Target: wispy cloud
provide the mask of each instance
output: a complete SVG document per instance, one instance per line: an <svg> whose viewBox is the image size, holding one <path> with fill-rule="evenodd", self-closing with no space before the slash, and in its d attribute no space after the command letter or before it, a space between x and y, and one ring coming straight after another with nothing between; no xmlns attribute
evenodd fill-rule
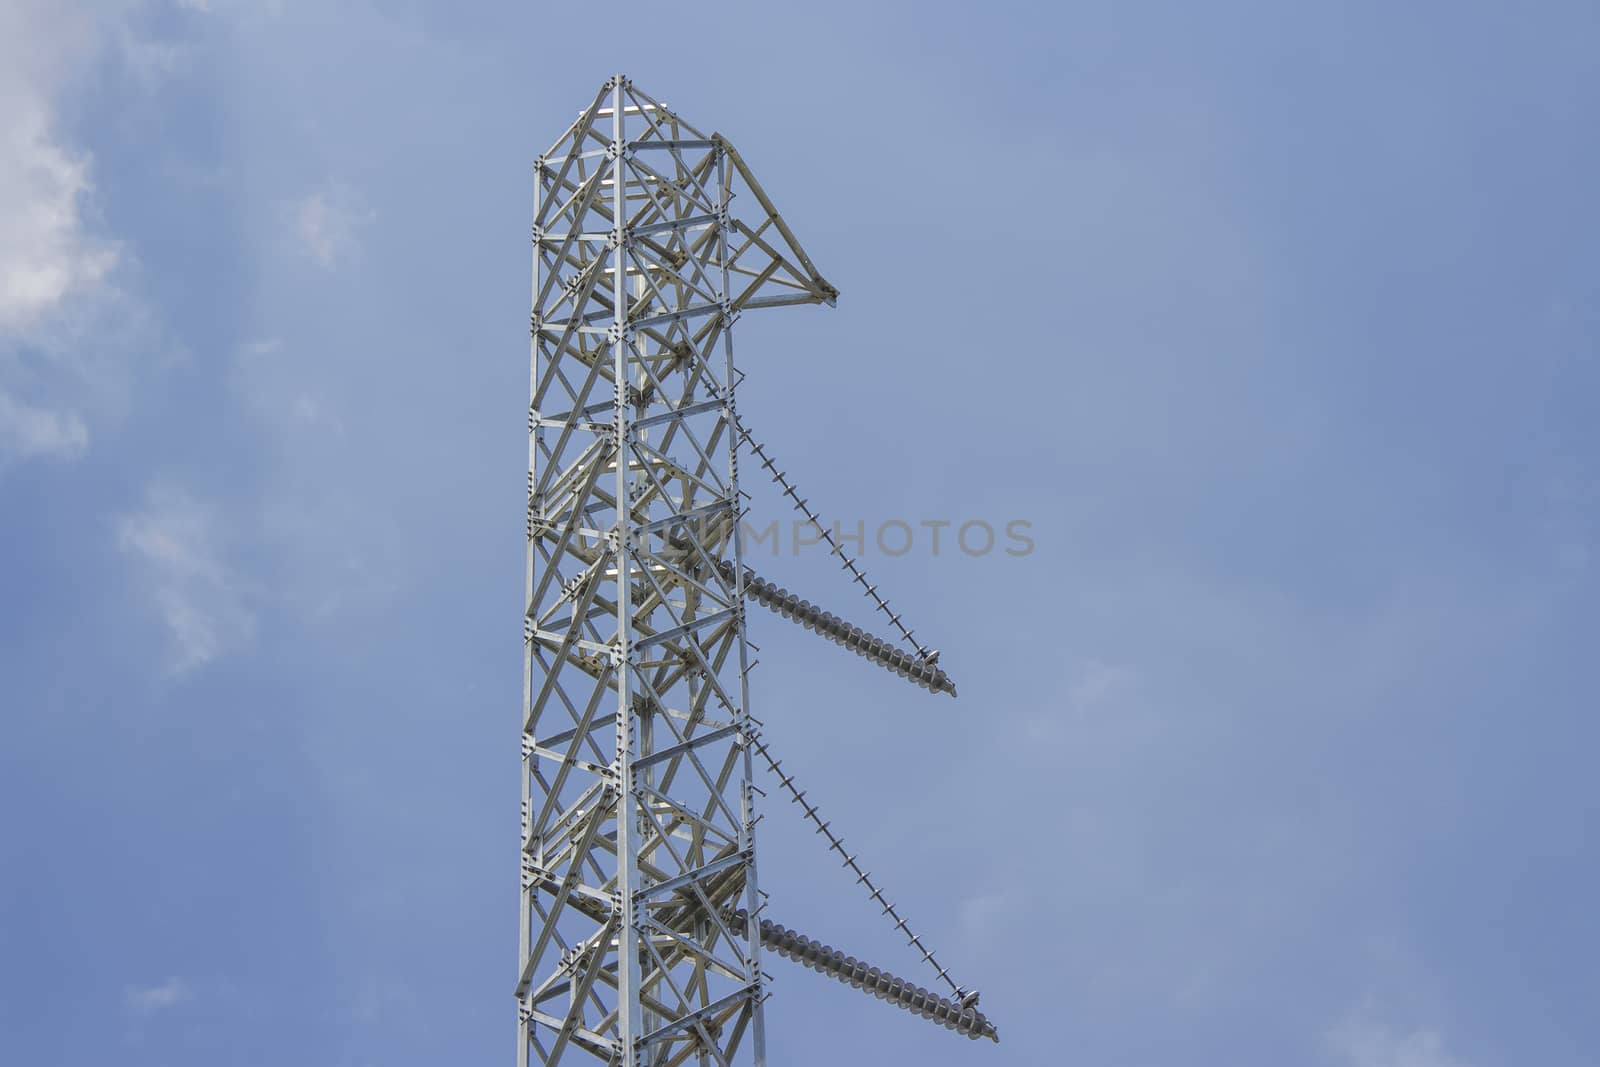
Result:
<svg viewBox="0 0 1600 1067"><path fill-rule="evenodd" d="M323 189L307 195L293 207L294 230L304 251L325 267L332 267L356 249L360 229L370 223L375 216L358 193L343 184L332 183Z"/></svg>
<svg viewBox="0 0 1600 1067"><path fill-rule="evenodd" d="M1022 723L1025 739L1031 744L1051 746L1061 744L1070 736L1117 712L1117 703L1135 683L1136 675L1130 667L1095 659L1088 659L1073 665L1068 674L1064 702L1058 706L1047 706L1025 716Z"/></svg>
<svg viewBox="0 0 1600 1067"><path fill-rule="evenodd" d="M19 0L0 6L0 201L6 208L0 215L0 459L34 457L73 458L88 450L92 414L123 409L132 385L126 373L135 353L151 349L150 313L124 289L127 257L96 213L99 207L93 154L67 137L61 115L74 91L111 55L120 54L128 73L149 82L176 61L173 47L130 31L131 0L94 5L77 0Z"/></svg>
<svg viewBox="0 0 1600 1067"><path fill-rule="evenodd" d="M1016 915L1027 913L1025 894L1013 887L999 887L967 896L960 901L958 912L961 932L969 947L976 951L982 951L993 945L1000 930Z"/></svg>
<svg viewBox="0 0 1600 1067"><path fill-rule="evenodd" d="M1594 538L1593 516L1600 512L1596 505L1596 494L1593 479L1585 479L1572 470L1549 471L1540 483L1541 509L1539 525L1550 547L1554 564L1559 573L1569 576L1579 576L1589 571L1594 561Z"/></svg>
<svg viewBox="0 0 1600 1067"><path fill-rule="evenodd" d="M123 64L131 75L145 88L154 88L182 73L192 61L191 50L173 41L141 35L125 27L118 33L118 48Z"/></svg>
<svg viewBox="0 0 1600 1067"><path fill-rule="evenodd" d="M130 1012L137 1015L148 1015L177 1006L189 1000L192 994L188 984L178 977L172 977L157 985L145 987L131 985L124 988L123 1005Z"/></svg>
<svg viewBox="0 0 1600 1067"><path fill-rule="evenodd" d="M118 546L135 560L172 644L171 670L176 674L190 672L247 643L255 633L255 615L249 607L245 580L224 559L218 522L212 510L187 492L173 485L153 485L147 492L143 509L117 520Z"/></svg>
<svg viewBox="0 0 1600 1067"><path fill-rule="evenodd" d="M86 216L93 192L92 161L87 153L66 143L59 129L58 106L71 81L94 59L103 33L96 19L75 4L22 0L0 6L0 181L0 199L7 207L0 215L0 341L10 341L36 327L72 297L104 284L117 259L116 246L93 233Z"/></svg>
<svg viewBox="0 0 1600 1067"><path fill-rule="evenodd" d="M0 390L0 462L9 457L28 458L32 457L77 458L87 449L89 438L87 427L79 416L72 412L52 411L30 406Z"/></svg>
<svg viewBox="0 0 1600 1067"><path fill-rule="evenodd" d="M0 336L12 340L36 328L70 299L104 284L118 257L115 246L91 233L85 219L85 205L93 190L89 155L70 148L58 138L53 101L55 87L49 74L28 76L28 65L5 53L27 50L31 34L25 25L13 33L0 32L0 85L0 138L0 198L8 206L0 216ZM19 21L15 11L0 17L0 25Z"/></svg>
<svg viewBox="0 0 1600 1067"><path fill-rule="evenodd" d="M307 432L316 431L331 438L344 434L345 426L337 406L324 390L313 371L308 370L305 359L296 360L285 351L280 338L271 337L248 342L240 347L232 364L231 383L240 402L274 432L286 433L303 442Z"/></svg>
<svg viewBox="0 0 1600 1067"><path fill-rule="evenodd" d="M286 0L176 0L177 8L203 15L214 15L219 18L230 16L240 17L275 18L283 14Z"/></svg>
<svg viewBox="0 0 1600 1067"><path fill-rule="evenodd" d="M1128 687L1133 682L1133 672L1126 667L1097 660L1089 660L1078 666L1068 690L1069 705L1074 712L1083 713L1095 710Z"/></svg>
<svg viewBox="0 0 1600 1067"><path fill-rule="evenodd" d="M1327 1034L1327 1044L1335 1062L1342 1067L1469 1067L1466 1063L1447 1052L1441 1034L1428 1028L1406 1029L1397 1028L1377 1020L1364 1012L1351 1016Z"/></svg>

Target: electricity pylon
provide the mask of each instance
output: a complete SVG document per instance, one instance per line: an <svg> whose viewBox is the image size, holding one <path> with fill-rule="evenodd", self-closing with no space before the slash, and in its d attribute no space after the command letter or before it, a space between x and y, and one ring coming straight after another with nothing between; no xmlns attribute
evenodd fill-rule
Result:
<svg viewBox="0 0 1600 1067"><path fill-rule="evenodd" d="M928 688L954 693L948 678L835 544L830 545L916 651L903 651L761 579L742 562L738 452L746 445L810 519L819 520L737 419L732 327L745 310L836 299L735 149L721 136L703 134L618 74L536 165L524 684L519 1064L596 1060L626 1067L765 1062L763 946L973 1037L996 1035L971 995L954 983L771 756L749 711L745 602L758 602ZM753 763L767 764L886 913L953 990L949 998L912 985L764 919L756 865Z"/></svg>

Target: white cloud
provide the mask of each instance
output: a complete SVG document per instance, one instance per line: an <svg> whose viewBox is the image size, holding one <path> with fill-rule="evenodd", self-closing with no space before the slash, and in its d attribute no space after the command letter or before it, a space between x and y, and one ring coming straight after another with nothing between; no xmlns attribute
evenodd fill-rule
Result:
<svg viewBox="0 0 1600 1067"><path fill-rule="evenodd" d="M280 338L272 337L249 342L241 346L233 362L231 384L241 403L273 430L286 433L299 444L310 444L313 439L306 436L309 431L319 431L323 443L343 434L345 427L336 405L324 391L317 373L285 351Z"/></svg>
<svg viewBox="0 0 1600 1067"><path fill-rule="evenodd" d="M147 1015L176 1006L190 999L191 992L187 984L177 977L172 977L162 984L148 987L129 986L124 989L124 1005L127 1010L137 1015Z"/></svg>
<svg viewBox="0 0 1600 1067"><path fill-rule="evenodd" d="M276 18L282 16L284 9L284 0L176 0L176 4L179 9L207 15L263 18Z"/></svg>
<svg viewBox="0 0 1600 1067"><path fill-rule="evenodd" d="M1025 742L1051 752L1076 738L1081 740L1089 732L1117 716L1119 702L1136 681L1135 673L1128 667L1095 659L1089 659L1075 664L1068 673L1064 702L1059 706L1045 707L1027 714L1021 720Z"/></svg>
<svg viewBox="0 0 1600 1067"><path fill-rule="evenodd" d="M335 183L306 197L293 206L293 228L305 251L325 267L331 267L355 249L359 230L375 217L358 194L346 186Z"/></svg>
<svg viewBox="0 0 1600 1067"><path fill-rule="evenodd" d="M1592 484L1568 471L1550 471L1541 480L1542 498L1538 521L1551 550L1554 565L1560 575L1581 576L1590 570L1594 561L1594 533L1592 516L1596 514L1596 492Z"/></svg>
<svg viewBox="0 0 1600 1067"><path fill-rule="evenodd" d="M372 1024L407 1016L419 1009L418 999L414 991L408 986L391 978L368 974L355 990L350 1010L350 1018L357 1023Z"/></svg>
<svg viewBox="0 0 1600 1067"><path fill-rule="evenodd" d="M242 353L248 357L259 357L273 354L281 350L282 346L281 338L275 337L270 337L248 342L242 346Z"/></svg>
<svg viewBox="0 0 1600 1067"><path fill-rule="evenodd" d="M1002 928L1015 916L1027 912L1023 895L1016 888L998 888L968 896L961 900L958 913L962 934L970 946L991 946Z"/></svg>
<svg viewBox="0 0 1600 1067"><path fill-rule="evenodd" d="M255 617L248 604L248 591L241 575L224 561L217 520L211 510L182 489L167 484L150 487L142 510L117 520L118 546L138 562L156 609L172 644L171 671L184 674L246 644L255 633Z"/></svg>
<svg viewBox="0 0 1600 1067"><path fill-rule="evenodd" d="M1079 714L1090 712L1102 706L1129 686L1133 680L1132 672L1125 667L1096 660L1089 660L1079 666L1068 690L1069 706L1072 711Z"/></svg>
<svg viewBox="0 0 1600 1067"><path fill-rule="evenodd" d="M82 455L87 448L89 439L88 430L81 418L74 413L51 411L29 406L0 390L0 461L11 455L19 458L46 457L70 459Z"/></svg>
<svg viewBox="0 0 1600 1067"><path fill-rule="evenodd" d="M100 35L93 20L74 5L24 0L0 6L0 181L0 199L7 207L0 215L0 340L12 340L34 329L72 297L103 285L117 258L115 246L93 234L84 217L92 189L90 156L65 144L58 129L57 102L74 75L92 58Z"/></svg>
<svg viewBox="0 0 1600 1067"><path fill-rule="evenodd" d="M99 220L95 165L89 148L73 142L63 116L76 89L108 64L147 85L175 69L182 57L174 46L133 32L129 23L141 0L13 0L0 5L0 214L0 459L35 457L73 458L86 452L95 422L124 411L132 399L135 357L166 349L153 334L151 313L123 288L129 258Z"/></svg>
<svg viewBox="0 0 1600 1067"><path fill-rule="evenodd" d="M143 87L152 88L184 71L193 58L190 49L167 40L146 37L125 28L118 35L118 45L122 61L128 71Z"/></svg>
<svg viewBox="0 0 1600 1067"><path fill-rule="evenodd" d="M1445 1051L1443 1039L1437 1031L1425 1028L1403 1031L1363 1015L1352 1016L1327 1034L1327 1043L1336 1063L1343 1067L1467 1067L1466 1063Z"/></svg>
<svg viewBox="0 0 1600 1067"><path fill-rule="evenodd" d="M272 604L303 620L326 624L388 601L400 587L404 570L397 557L397 535L382 506L373 504L367 477L354 457L366 439L364 405L351 403L352 390L367 389L366 380L346 359L335 360L293 338L264 335L238 346L232 360L228 382L238 411L253 425L264 474L251 534L254 542L281 567L271 590Z"/></svg>

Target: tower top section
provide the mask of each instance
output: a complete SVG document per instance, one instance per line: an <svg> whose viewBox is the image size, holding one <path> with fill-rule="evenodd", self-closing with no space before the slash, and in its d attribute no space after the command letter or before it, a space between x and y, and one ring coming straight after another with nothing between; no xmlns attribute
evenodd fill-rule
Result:
<svg viewBox="0 0 1600 1067"><path fill-rule="evenodd" d="M839 291L823 277L734 145L718 132L707 133L638 88L622 73L610 77L568 128L535 163L543 205L534 234L609 232L614 240L641 254L654 254L668 247L671 232L694 228L725 235L730 286L722 299L729 314L756 307L835 302ZM614 218L613 180L623 183L623 218ZM679 270L684 264L670 256L667 265Z"/></svg>

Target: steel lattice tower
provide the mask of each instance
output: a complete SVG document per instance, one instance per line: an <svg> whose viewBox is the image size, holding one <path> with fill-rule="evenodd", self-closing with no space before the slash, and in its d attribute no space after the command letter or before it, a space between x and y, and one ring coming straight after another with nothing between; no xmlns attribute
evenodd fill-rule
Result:
<svg viewBox="0 0 1600 1067"><path fill-rule="evenodd" d="M745 443L797 503L805 504L736 418L732 327L747 308L834 301L836 292L818 273L732 145L694 128L620 76L613 77L536 167L526 588L518 1064L598 1061L626 1065L765 1063L763 945L972 1036L995 1036L970 995L951 984L954 1000L920 989L765 920L755 871L753 761L776 767L748 710L745 601L761 603L933 690L955 692L927 649L902 652L750 573L741 557L738 450ZM846 864L947 982L947 975L849 854ZM814 820L816 810L779 770L781 782ZM818 820L831 846L843 844Z"/></svg>

